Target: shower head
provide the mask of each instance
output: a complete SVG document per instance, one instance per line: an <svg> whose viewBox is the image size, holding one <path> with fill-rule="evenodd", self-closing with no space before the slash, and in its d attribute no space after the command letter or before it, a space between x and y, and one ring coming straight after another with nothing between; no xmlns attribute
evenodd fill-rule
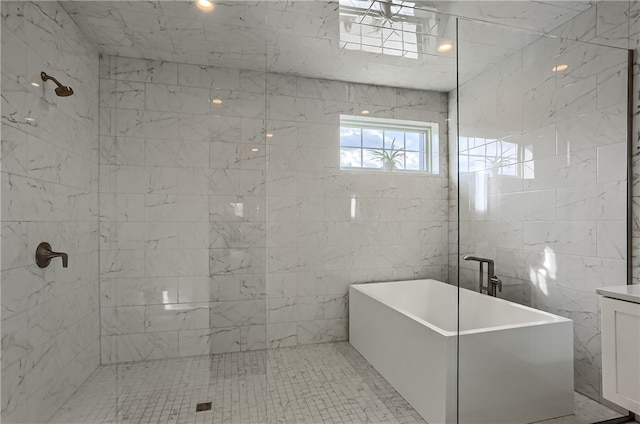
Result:
<svg viewBox="0 0 640 424"><path fill-rule="evenodd" d="M44 72L41 72L41 77L43 81L51 80L58 86L55 88L55 92L58 96L65 97L70 96L74 93L72 88L67 86L62 86L57 79L48 75Z"/></svg>

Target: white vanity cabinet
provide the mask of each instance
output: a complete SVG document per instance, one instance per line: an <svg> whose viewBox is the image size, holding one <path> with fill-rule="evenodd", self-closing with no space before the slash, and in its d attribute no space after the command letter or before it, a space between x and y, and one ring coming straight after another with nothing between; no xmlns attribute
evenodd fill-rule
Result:
<svg viewBox="0 0 640 424"><path fill-rule="evenodd" d="M601 311L602 367L602 389L604 398L636 414L640 414L640 285L604 288L597 291L602 296Z"/></svg>

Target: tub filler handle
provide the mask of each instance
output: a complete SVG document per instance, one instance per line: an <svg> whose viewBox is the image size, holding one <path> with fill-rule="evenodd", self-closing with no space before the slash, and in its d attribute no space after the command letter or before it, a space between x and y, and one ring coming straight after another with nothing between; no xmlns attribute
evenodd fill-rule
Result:
<svg viewBox="0 0 640 424"><path fill-rule="evenodd" d="M497 296L497 290L502 293L502 282L495 274L495 264L494 260L470 255L466 255L462 258L466 261L474 261L479 262L479 292L481 293L485 292L489 295L495 297ZM486 287L484 284L484 263L488 264L488 280Z"/></svg>
<svg viewBox="0 0 640 424"><path fill-rule="evenodd" d="M494 276L490 278L489 283L488 290L488 294L495 297L497 296L496 289L497 287L498 292L502 292L502 283L500 279L496 276L494 274Z"/></svg>

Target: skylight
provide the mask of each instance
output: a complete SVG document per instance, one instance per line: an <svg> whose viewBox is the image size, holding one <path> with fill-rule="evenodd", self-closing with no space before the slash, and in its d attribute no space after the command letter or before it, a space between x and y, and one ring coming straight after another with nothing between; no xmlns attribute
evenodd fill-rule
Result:
<svg viewBox="0 0 640 424"><path fill-rule="evenodd" d="M425 10L415 10L415 2L394 1L339 0L340 24L340 44L343 49L417 59L421 53L431 53L433 41L428 35L437 29L436 13Z"/></svg>

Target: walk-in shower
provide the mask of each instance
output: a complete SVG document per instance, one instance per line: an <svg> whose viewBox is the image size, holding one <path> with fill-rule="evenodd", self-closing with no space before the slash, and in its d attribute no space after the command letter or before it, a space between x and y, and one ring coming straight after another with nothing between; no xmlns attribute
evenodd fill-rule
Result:
<svg viewBox="0 0 640 424"><path fill-rule="evenodd" d="M299 423L478 423L512 419L519 401L522 422L565 415L560 422L590 423L627 416L602 394L598 288L626 283L629 259L627 202L628 176L628 50L637 46L637 2L524 2L302 1L217 2L213 1L2 1L2 110L1 417L3 423L266 422ZM348 327L368 328L378 344L365 352ZM546 393L554 393L554 413L537 414ZM398 354L391 339L414 347ZM384 341L370 327L386 324ZM418 375L438 377L413 384Z"/></svg>

